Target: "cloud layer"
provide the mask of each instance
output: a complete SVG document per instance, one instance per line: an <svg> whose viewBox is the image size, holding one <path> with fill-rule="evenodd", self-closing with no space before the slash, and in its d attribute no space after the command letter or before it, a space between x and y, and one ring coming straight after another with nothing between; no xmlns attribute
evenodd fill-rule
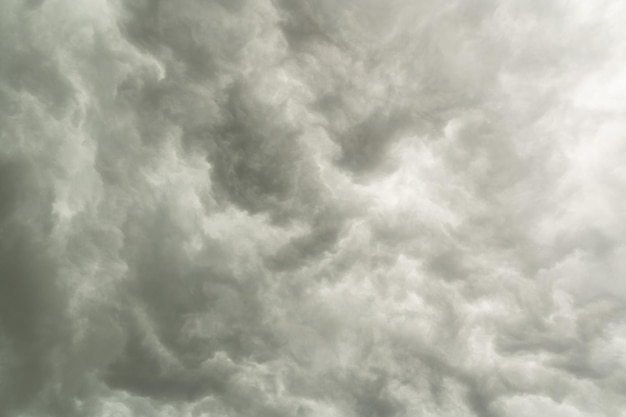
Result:
<svg viewBox="0 0 626 417"><path fill-rule="evenodd" d="M319 0L33 1L3 0L0 13L0 416L147 416L305 416L326 417L451 416L622 416L626 405L626 154L624 5L615 0L589 3L500 0L440 1Z"/></svg>

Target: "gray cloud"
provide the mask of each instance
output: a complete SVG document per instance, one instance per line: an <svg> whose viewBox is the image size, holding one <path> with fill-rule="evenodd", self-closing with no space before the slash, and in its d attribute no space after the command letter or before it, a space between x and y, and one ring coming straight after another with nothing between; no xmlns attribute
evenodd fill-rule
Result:
<svg viewBox="0 0 626 417"><path fill-rule="evenodd" d="M624 226L623 60L622 23L626 9L615 1L586 4L503 1L264 1L8 1L0 9L0 415L63 416L508 416L620 416L625 406L626 360Z"/></svg>

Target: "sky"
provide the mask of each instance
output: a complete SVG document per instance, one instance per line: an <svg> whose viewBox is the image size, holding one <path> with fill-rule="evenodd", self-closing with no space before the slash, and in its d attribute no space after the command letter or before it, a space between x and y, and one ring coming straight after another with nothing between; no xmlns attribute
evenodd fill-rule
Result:
<svg viewBox="0 0 626 417"><path fill-rule="evenodd" d="M0 5L0 417L626 417L626 109L626 3L618 0L386 0L1 0Z"/></svg>

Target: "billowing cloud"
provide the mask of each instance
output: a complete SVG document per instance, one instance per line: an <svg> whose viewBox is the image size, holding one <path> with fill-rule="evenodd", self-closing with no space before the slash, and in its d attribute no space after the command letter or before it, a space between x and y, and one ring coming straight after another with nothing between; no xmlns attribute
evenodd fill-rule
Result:
<svg viewBox="0 0 626 417"><path fill-rule="evenodd" d="M626 96L624 22L626 9L618 0L587 3L502 0L436 1L175 0L4 1L0 7L0 414L10 416L373 416L599 416L621 416L626 406L626 261L626 148L623 103Z"/></svg>

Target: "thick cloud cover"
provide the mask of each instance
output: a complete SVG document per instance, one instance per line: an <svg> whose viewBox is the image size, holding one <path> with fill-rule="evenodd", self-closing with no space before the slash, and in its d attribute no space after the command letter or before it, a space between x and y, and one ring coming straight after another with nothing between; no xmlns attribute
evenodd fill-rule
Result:
<svg viewBox="0 0 626 417"><path fill-rule="evenodd" d="M620 1L434 0L2 0L0 14L0 415L37 417L234 416L389 417L393 416L568 417L624 416L626 408L626 44L626 3Z"/></svg>

